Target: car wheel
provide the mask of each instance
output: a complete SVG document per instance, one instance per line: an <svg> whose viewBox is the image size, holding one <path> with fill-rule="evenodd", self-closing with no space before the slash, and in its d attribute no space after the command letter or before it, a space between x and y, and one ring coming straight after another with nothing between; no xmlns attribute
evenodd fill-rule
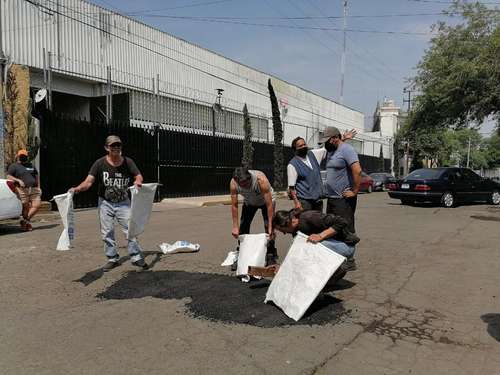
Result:
<svg viewBox="0 0 500 375"><path fill-rule="evenodd" d="M500 192L498 190L494 190L491 195L490 199L490 203L494 205L496 205L500 204Z"/></svg>
<svg viewBox="0 0 500 375"><path fill-rule="evenodd" d="M453 207L455 203L455 199L452 193L450 192L445 192L442 196L441 201L442 205L447 208L449 208Z"/></svg>
<svg viewBox="0 0 500 375"><path fill-rule="evenodd" d="M413 201L408 199L401 199L401 204L404 205L412 205L413 203Z"/></svg>
<svg viewBox="0 0 500 375"><path fill-rule="evenodd" d="M369 185L367 189L367 193L372 193L373 189L372 185Z"/></svg>

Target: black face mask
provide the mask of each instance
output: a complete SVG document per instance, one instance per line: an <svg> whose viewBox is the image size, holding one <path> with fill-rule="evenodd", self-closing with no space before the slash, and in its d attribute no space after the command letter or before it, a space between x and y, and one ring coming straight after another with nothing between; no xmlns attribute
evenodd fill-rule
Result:
<svg viewBox="0 0 500 375"><path fill-rule="evenodd" d="M336 150L337 148L337 146L329 142L326 142L325 144L325 148L328 152L332 152Z"/></svg>
<svg viewBox="0 0 500 375"><path fill-rule="evenodd" d="M306 147L296 150L296 155L303 158L306 157L308 150L308 149L309 148Z"/></svg>
<svg viewBox="0 0 500 375"><path fill-rule="evenodd" d="M23 163L27 162L28 161L28 157L23 155L19 157L20 162Z"/></svg>

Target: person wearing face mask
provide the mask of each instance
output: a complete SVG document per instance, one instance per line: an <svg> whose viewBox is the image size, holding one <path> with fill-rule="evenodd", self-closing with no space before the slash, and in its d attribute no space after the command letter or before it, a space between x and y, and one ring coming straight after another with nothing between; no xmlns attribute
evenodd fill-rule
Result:
<svg viewBox="0 0 500 375"><path fill-rule="evenodd" d="M127 235L130 212L130 200L127 189L133 184L138 188L142 187L143 178L134 161L130 158L122 156L122 141L117 135L111 135L106 138L105 145L107 155L97 160L92 166L85 180L77 186L69 190L78 193L88 190L97 180L98 190L98 210L100 221L101 233L105 252L108 260L102 270L106 272L120 265L114 231L114 225L115 219L121 227L123 232ZM136 238L127 239L128 243L127 247L132 264L146 270L148 266L144 260L142 252Z"/></svg>
<svg viewBox="0 0 500 375"><path fill-rule="evenodd" d="M328 198L326 213L340 216L346 219L348 223L348 227L351 232L355 234L355 213L357 202L357 195L359 191L361 180L361 167L357 153L351 145L343 142L343 138L339 130L334 127L326 127L320 140L324 145L327 152L326 159L326 194Z"/></svg>
<svg viewBox="0 0 500 375"><path fill-rule="evenodd" d="M322 212L323 208L323 185L320 172L320 164L324 154L324 150L309 150L305 141L302 137L297 137L292 142L291 146L295 153L295 157L291 159L287 167L288 190L290 199L293 200L295 208L299 208L304 211L313 210Z"/></svg>
<svg viewBox="0 0 500 375"><path fill-rule="evenodd" d="M30 221L40 208L41 200L41 191L39 187L39 175L37 169L29 162L27 149L20 149L17 154L17 161L9 166L7 173L7 179L14 181L16 183L18 194L23 206L22 213L22 217L20 223L22 231L31 231L32 227Z"/></svg>
<svg viewBox="0 0 500 375"><path fill-rule="evenodd" d="M276 264L278 257L274 239L274 233L272 225L272 221L275 205L275 198L273 189L269 181L263 172L256 170L250 170L247 165L243 165L235 169L230 184L232 223L232 236L237 239L241 234L249 234L252 221L257 211L261 210L264 223L264 230L269 236L266 260L267 265ZM240 222L238 226L238 194L242 195L244 199L243 202ZM236 270L236 262L231 269Z"/></svg>

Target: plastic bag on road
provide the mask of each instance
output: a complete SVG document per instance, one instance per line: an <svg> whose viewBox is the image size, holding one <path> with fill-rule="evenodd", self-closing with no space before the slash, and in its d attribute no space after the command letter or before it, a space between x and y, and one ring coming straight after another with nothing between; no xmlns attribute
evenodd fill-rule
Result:
<svg viewBox="0 0 500 375"><path fill-rule="evenodd" d="M248 266L254 266L261 267L265 266L267 249L268 236L264 233L260 234L250 234L240 235L239 238L240 243L239 248L238 262L236 274L238 276L248 276Z"/></svg>
<svg viewBox="0 0 500 375"><path fill-rule="evenodd" d="M221 265L222 266L230 266L235 263L238 259L239 252L237 251L230 251L227 256L226 258Z"/></svg>
<svg viewBox="0 0 500 375"><path fill-rule="evenodd" d="M266 295L265 302L272 301L283 310L285 314L296 321L302 318L307 310L317 297L328 281L335 272L346 259L346 258L338 254L319 243L315 244L307 242L307 236L299 232L293 242L284 261L281 265L268 290Z"/></svg>
<svg viewBox="0 0 500 375"><path fill-rule="evenodd" d="M131 211L128 229L127 239L132 239L143 233L151 214L153 203L158 183L147 183L138 188L134 186L130 187L131 193Z"/></svg>
<svg viewBox="0 0 500 375"><path fill-rule="evenodd" d="M173 244L163 243L159 245L159 246L161 250L164 254L187 253L197 252L201 249L199 244L193 244L187 241L177 241Z"/></svg>
<svg viewBox="0 0 500 375"><path fill-rule="evenodd" d="M74 230L73 192L69 192L54 196L53 199L56 203L62 222L64 228L59 238L56 249L60 251L70 250L71 246L71 242L74 238L75 231Z"/></svg>

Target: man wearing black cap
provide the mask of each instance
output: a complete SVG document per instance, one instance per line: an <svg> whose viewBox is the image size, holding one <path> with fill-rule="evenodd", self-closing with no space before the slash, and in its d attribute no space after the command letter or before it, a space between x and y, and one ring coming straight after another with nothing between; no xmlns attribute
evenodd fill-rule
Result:
<svg viewBox="0 0 500 375"><path fill-rule="evenodd" d="M87 191L97 180L98 186L100 227L105 250L108 261L103 268L104 272L119 266L119 259L114 232L114 225L115 219L121 227L123 232L127 235L130 212L130 201L127 190L132 183L138 187L142 186L143 178L134 161L127 157L122 157L122 143L119 137L115 135L111 135L106 138L105 145L107 155L97 160L92 166L86 179L79 185L71 189L76 193ZM136 238L128 239L128 251L133 265L144 269L148 268Z"/></svg>
<svg viewBox="0 0 500 375"><path fill-rule="evenodd" d="M326 159L327 180L326 187L326 194L328 198L327 205L327 213L334 214L345 218L349 224L348 229L355 234L355 213L357 202L357 195L359 191L361 180L361 167L357 153L351 145L343 142L341 132L335 127L326 127L320 140L324 145L327 152Z"/></svg>

